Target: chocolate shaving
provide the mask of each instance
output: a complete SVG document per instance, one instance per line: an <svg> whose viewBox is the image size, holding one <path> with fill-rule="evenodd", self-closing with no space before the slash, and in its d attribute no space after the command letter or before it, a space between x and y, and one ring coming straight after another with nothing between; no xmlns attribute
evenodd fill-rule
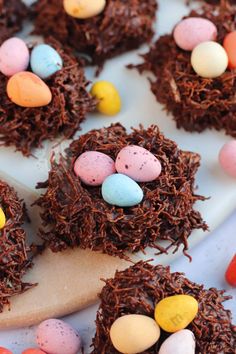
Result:
<svg viewBox="0 0 236 354"><path fill-rule="evenodd" d="M184 277L182 273L170 273L170 267L154 266L144 262L140 262L124 271L117 272L114 279L105 280L105 285L100 295L101 303L97 314L96 325L96 334L93 340L93 349L91 354L112 354L119 353L112 345L109 334L110 328L114 321L120 317L129 314L141 314L154 318L154 309L156 304L164 298L179 294L185 294L193 296L199 302L199 311L197 316L188 327L195 334L196 342L196 354L234 354L236 346L236 328L232 323L231 313L223 307L222 303L231 297L224 294L225 292L213 288L209 289L205 289L203 285L196 284ZM164 340L170 335L162 331L161 337L157 344L148 350L141 353L145 354L149 353L156 354Z"/></svg>
<svg viewBox="0 0 236 354"><path fill-rule="evenodd" d="M9 305L9 297L20 294L31 288L32 284L22 282L22 278L28 268L32 266L32 261L28 258L30 249L26 245L26 234L22 226L24 219L25 212L24 205L17 195L14 189L4 182L0 180L0 206L4 211L6 218L6 224L3 229L0 230L0 305L0 311L2 313L4 305Z"/></svg>
<svg viewBox="0 0 236 354"><path fill-rule="evenodd" d="M26 108L18 106L10 101L6 93L6 88L7 78L0 74L0 92L2 93L0 97L0 123L1 127L0 138L0 144L7 146L14 146L25 155L29 156L33 148L42 147L42 142L46 139L52 140L60 134L66 138L72 138L75 133L80 127L81 122L85 119L87 113L96 109L96 101L87 91L88 82L85 77L82 64L73 56L69 50L62 49L61 45L51 37L46 42L53 46L59 53L62 57L64 62L63 69L58 72L46 82L52 92L53 99L51 103L45 107L33 108Z"/></svg>
<svg viewBox="0 0 236 354"><path fill-rule="evenodd" d="M33 11L35 19L35 33L46 36L52 35L63 44L67 44L78 51L87 54L91 59L93 63L102 65L106 59L120 54L126 51L138 48L142 43L150 41L154 33L153 28L157 6L156 0L148 0L144 1L132 0L108 0L105 9L100 15L84 20L80 20L67 15L64 9L62 0L39 0L33 6ZM60 26L55 20L55 18L60 19Z"/></svg>
<svg viewBox="0 0 236 354"><path fill-rule="evenodd" d="M182 127L188 131L194 131L201 132L207 128L219 130L225 129L226 134L236 137L236 106L235 102L236 82L236 74L234 70L228 70L220 77L213 79L204 79L195 74L191 66L190 58L191 53L180 49L175 43L172 34L162 36L152 47L148 53L144 56L144 63L136 67L141 72L146 71L150 71L154 74L155 79L151 81L151 89L157 100L164 105L167 112L172 113L178 128ZM226 2L222 2L222 7L214 7L207 4L201 12L192 11L188 16L203 17L209 19L217 26L218 32L218 40L221 45L226 34L236 29L236 23L235 19L236 7L231 6Z"/></svg>
<svg viewBox="0 0 236 354"><path fill-rule="evenodd" d="M124 258L127 251L132 252L144 251L147 245L158 250L158 254L167 253L170 247L174 245L174 253L182 244L186 253L188 246L188 238L193 229L200 229L207 230L207 225L203 221L199 212L193 209L193 204L198 200L205 200L205 198L194 193L195 185L195 175L200 164L200 156L194 153L181 151L174 142L165 138L160 132L157 126L152 126L145 130L141 127L128 134L122 125L118 124L106 128L91 131L72 143L66 152L65 158L61 157L58 163L53 157L48 181L44 183L39 183L37 188L47 188L46 192L35 203L42 208L41 216L43 221L44 229L40 229L40 235L54 252L78 246ZM144 192L144 199L139 205L129 208L114 207L106 203L101 196L101 187L86 187L74 173L73 168L75 159L85 151L93 150L105 153L114 159L122 148L130 144L142 146L153 153L160 161L162 165L162 172L158 179L150 183L139 183ZM166 240L167 244L163 245L160 240Z"/></svg>

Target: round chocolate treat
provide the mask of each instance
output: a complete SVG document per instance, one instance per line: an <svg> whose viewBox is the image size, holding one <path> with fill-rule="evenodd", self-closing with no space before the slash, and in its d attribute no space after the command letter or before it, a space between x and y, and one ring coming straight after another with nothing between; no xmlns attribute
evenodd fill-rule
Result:
<svg viewBox="0 0 236 354"><path fill-rule="evenodd" d="M189 132L194 131L201 132L207 128L219 130L225 130L226 134L236 137L235 96L236 82L235 71L228 68L221 76L211 79L198 76L193 69L191 63L191 51L181 49L176 43L172 34L168 34L160 37L144 57L144 63L137 67L140 72L146 71L150 71L154 74L154 78L151 82L151 89L157 100L164 105L166 110L172 114L176 123L178 128L182 127ZM222 45L225 37L230 32L236 30L236 24L235 19L236 7L227 5L219 7L208 5L198 12L192 11L188 17L199 17L207 19L213 22L217 28L217 42Z"/></svg>
<svg viewBox="0 0 236 354"><path fill-rule="evenodd" d="M193 229L201 229L206 230L207 226L203 221L199 212L193 209L193 204L198 200L204 200L205 198L195 194L195 175L200 164L200 156L196 153L181 151L174 142L165 138L160 132L157 126L151 126L146 130L141 127L128 134L122 125L116 124L106 128L91 131L73 142L67 150L65 156L57 160L53 159L48 181L38 184L37 188L46 188L45 192L35 203L42 208L41 214L44 227L40 232L41 236L53 251L58 251L77 246L103 252L114 256L125 257L126 252L144 251L147 246L153 247L160 253L166 253L172 244L177 251L180 245L184 245L184 253L188 248L188 238ZM109 204L102 198L103 187L84 184L74 171L77 158L87 151L95 151L106 154L115 161L120 151L129 144L142 147L148 150L145 154L153 153L155 162L158 159L162 167L161 173L156 179L149 182L135 182L129 177L124 176L124 172L108 177L105 184L110 178L122 176L137 184L143 194L142 201L131 207L120 207ZM159 242L166 239L166 245ZM122 177L121 189L125 182ZM135 151L131 158L136 159ZM146 168L145 162L140 168Z"/></svg>
<svg viewBox="0 0 236 354"><path fill-rule="evenodd" d="M4 305L9 305L9 297L19 294L29 289L32 285L28 283L23 283L22 278L26 271L31 265L31 261L28 257L29 250L25 243L26 233L22 227L25 217L24 203L19 199L15 190L4 182L0 180L0 247L1 251L0 264L1 269L0 278L1 289L0 298L0 312L2 311Z"/></svg>
<svg viewBox="0 0 236 354"><path fill-rule="evenodd" d="M85 119L87 113L96 109L96 101L87 91L88 82L85 77L82 63L75 58L71 53L71 51L64 48L56 41L50 38L47 42L59 53L63 61L63 67L52 76L45 81L52 94L52 100L48 105L41 107L22 107L11 101L8 97L6 91L6 86L8 78L0 73L0 90L1 94L0 99L0 123L1 127L0 136L0 144L7 146L13 146L27 156L31 154L33 148L41 147L43 141L46 139L52 140L60 134L67 138L71 138L80 127L81 122Z"/></svg>
<svg viewBox="0 0 236 354"><path fill-rule="evenodd" d="M106 5L102 12L95 16L84 19L78 19L67 14L63 6L63 0L38 0L33 6L33 11L35 15L35 33L42 35L52 35L64 44L69 45L78 51L87 54L91 59L93 63L101 64L107 59L124 52L139 47L142 43L150 41L154 33L153 28L157 6L156 0L147 0L142 2L135 0L107 0ZM60 22L55 21L56 18Z"/></svg>
<svg viewBox="0 0 236 354"><path fill-rule="evenodd" d="M101 303L97 314L96 325L97 327L96 334L93 340L93 347L92 354L103 353L107 353L112 354L119 353L112 344L109 334L112 325L119 317L131 314L135 314L144 315L154 319L154 314L155 306L162 300L170 296L186 294L194 297L198 303L198 314L187 328L192 331L195 337L196 345L196 351L190 350L189 352L199 354L214 354L218 353L231 354L235 353L236 343L236 328L232 323L231 313L223 307L222 303L230 298L221 291L214 288L209 289L205 289L203 285L196 284L185 278L182 273L171 273L169 267L157 266L153 266L147 263L140 262L124 271L116 272L114 279L106 280L105 285L100 295ZM142 354L155 354L159 352L160 347L163 343L171 334L161 330L161 336L157 343Z"/></svg>

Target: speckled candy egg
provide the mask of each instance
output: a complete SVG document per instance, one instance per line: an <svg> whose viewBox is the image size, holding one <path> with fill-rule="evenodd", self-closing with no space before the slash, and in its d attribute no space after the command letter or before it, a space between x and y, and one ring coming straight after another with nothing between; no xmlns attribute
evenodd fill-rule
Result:
<svg viewBox="0 0 236 354"><path fill-rule="evenodd" d="M14 37L9 39L4 42L3 43L0 48L0 70L3 74L7 76L11 76L19 72L26 70L29 64L29 57L30 59L29 51L24 41L19 38Z"/></svg>
<svg viewBox="0 0 236 354"><path fill-rule="evenodd" d="M195 350L196 346L195 337L192 331L188 330L189 329L185 329L177 332L173 334L164 341L160 348L159 353L160 354L195 354Z"/></svg>
<svg viewBox="0 0 236 354"><path fill-rule="evenodd" d="M232 140L225 144L220 151L219 156L219 162L221 166L226 173L232 177L236 178L236 140Z"/></svg>
<svg viewBox="0 0 236 354"><path fill-rule="evenodd" d="M38 327L36 331L36 338L37 344L41 350L45 351L48 354L77 354L81 346L81 341L78 333L68 324L60 320L54 319L50 319L41 323Z"/></svg>
<svg viewBox="0 0 236 354"><path fill-rule="evenodd" d="M183 20L178 24L176 26L173 33L176 44L183 50L191 51L199 44L206 41L212 41L216 40L217 36L217 29L215 25L210 20L203 18L191 17Z"/></svg>
<svg viewBox="0 0 236 354"><path fill-rule="evenodd" d="M102 184L106 178L116 172L115 168L115 164L111 157L103 153L95 151L87 151L80 155L75 162L74 167L74 171L77 176L86 184L92 186L98 186Z"/></svg>
<svg viewBox="0 0 236 354"><path fill-rule="evenodd" d="M132 145L126 147L121 150L117 156L115 164L117 172L124 174L128 176L134 180L138 182L149 182L154 180L160 175L161 171L161 165L158 159L150 152L144 148L139 146Z"/></svg>
<svg viewBox="0 0 236 354"><path fill-rule="evenodd" d="M63 65L63 61L61 57L57 51L52 47L49 45L45 44L42 44L35 46L31 54L30 64L31 66L32 71L42 79L46 79L50 77L58 71L62 69Z"/></svg>

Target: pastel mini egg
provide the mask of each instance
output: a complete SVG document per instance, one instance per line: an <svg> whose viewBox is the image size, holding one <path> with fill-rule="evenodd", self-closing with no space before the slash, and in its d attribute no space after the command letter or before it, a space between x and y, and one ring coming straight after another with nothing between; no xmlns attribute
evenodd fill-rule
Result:
<svg viewBox="0 0 236 354"><path fill-rule="evenodd" d="M158 159L150 152L144 148L136 145L132 145L126 147L121 150L117 156L115 163L116 168L117 172L124 174L128 176L134 180L138 182L149 182L154 180L160 175L161 171L161 165Z"/></svg>
<svg viewBox="0 0 236 354"><path fill-rule="evenodd" d="M5 226L6 222L6 217L4 212L2 208L0 208L0 230Z"/></svg>
<svg viewBox="0 0 236 354"><path fill-rule="evenodd" d="M3 347L0 347L0 354L13 354L12 351L9 350Z"/></svg>
<svg viewBox="0 0 236 354"><path fill-rule="evenodd" d="M228 57L226 52L224 48L218 43L211 41L201 43L195 47L192 53L191 58L191 63L194 70L198 75L204 78L215 78L220 76L226 71L228 64Z"/></svg>
<svg viewBox="0 0 236 354"><path fill-rule="evenodd" d="M236 140L232 140L228 142L221 148L219 155L219 162L222 168L225 172L225 173L234 178L236 178Z"/></svg>
<svg viewBox="0 0 236 354"><path fill-rule="evenodd" d="M197 300L193 297L189 295L176 295L165 298L158 303L155 308L155 319L160 327L167 332L173 333L185 328L191 323L196 316L198 312L198 304Z"/></svg>
<svg viewBox="0 0 236 354"><path fill-rule="evenodd" d="M106 0L94 0L90 1L86 0L64 0L63 2L64 8L67 14L73 17L80 19L85 19L93 17L101 13L104 9L106 5Z"/></svg>
<svg viewBox="0 0 236 354"><path fill-rule="evenodd" d="M234 287L236 287L236 253L233 258L229 264L225 274L225 278L228 284Z"/></svg>
<svg viewBox="0 0 236 354"><path fill-rule="evenodd" d="M52 47L50 45L44 44L39 44L32 50L30 62L31 67L32 71L42 79L46 79L50 77L58 71L62 69L63 65L63 61L61 57L57 51Z"/></svg>
<svg viewBox="0 0 236 354"><path fill-rule="evenodd" d="M196 344L195 337L192 331L191 331L187 329L183 329L173 334L164 341L160 348L159 353L160 354L195 354Z"/></svg>
<svg viewBox="0 0 236 354"><path fill-rule="evenodd" d="M98 99L97 109L101 114L112 116L117 114L120 112L122 103L121 102L120 94L119 93L115 86L110 82L106 81L99 81L94 83L92 87L90 92L92 96Z"/></svg>
<svg viewBox="0 0 236 354"><path fill-rule="evenodd" d="M139 185L133 180L129 177L125 175L117 173L119 174L114 174L106 178L102 185L102 195L104 200L109 204L121 207L130 207L134 206L138 204L142 201L143 197L143 192Z"/></svg>
<svg viewBox="0 0 236 354"><path fill-rule="evenodd" d="M29 348L25 350L21 353L24 354L46 354L45 352L37 348Z"/></svg>
<svg viewBox="0 0 236 354"><path fill-rule="evenodd" d="M12 76L17 73L26 70L29 64L30 54L29 55L29 50L27 46L24 41L19 38L15 37L13 37L3 42L3 43L0 48L0 70L4 75L8 76Z"/></svg>
<svg viewBox="0 0 236 354"><path fill-rule="evenodd" d="M75 162L74 167L74 171L77 177L78 176L86 185L95 186L103 185L102 184L106 178L116 172L115 168L115 164L111 157L103 153L95 151L87 151L80 155Z"/></svg>
<svg viewBox="0 0 236 354"><path fill-rule="evenodd" d="M16 104L23 107L40 107L48 105L52 99L52 94L49 88L39 77L34 74L30 72L19 72L13 76L8 80L7 87L7 94L10 100Z"/></svg>
<svg viewBox="0 0 236 354"><path fill-rule="evenodd" d="M236 67L236 31L233 31L226 35L225 40L224 38L223 46L227 53L229 62L228 63L229 68L231 69L235 69Z"/></svg>
<svg viewBox="0 0 236 354"><path fill-rule="evenodd" d="M38 327L36 331L36 340L37 344L41 350L46 352L48 354L77 354L81 346L81 340L79 334L68 324L63 321L55 319L50 319L41 323Z"/></svg>
<svg viewBox="0 0 236 354"><path fill-rule="evenodd" d="M183 20L176 25L173 35L176 43L180 48L187 51L191 51L199 44L206 41L215 41L217 37L217 29L213 22L209 21L208 19L195 17L191 17Z"/></svg>
<svg viewBox="0 0 236 354"><path fill-rule="evenodd" d="M126 315L119 318L112 324L110 331L110 336L112 343L116 350L122 353L129 354L133 354L140 353L147 350L153 346L158 340L160 336L160 329L156 322L151 318L147 316L131 314L132 315Z"/></svg>

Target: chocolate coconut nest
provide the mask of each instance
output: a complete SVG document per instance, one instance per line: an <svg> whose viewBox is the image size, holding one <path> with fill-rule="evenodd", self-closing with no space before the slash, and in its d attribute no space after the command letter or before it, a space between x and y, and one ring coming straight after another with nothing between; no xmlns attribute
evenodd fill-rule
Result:
<svg viewBox="0 0 236 354"><path fill-rule="evenodd" d="M170 296L180 294L192 295L199 302L199 311L197 316L188 327L194 334L196 339L196 354L234 354L236 346L236 327L232 324L231 313L223 307L222 303L231 297L225 296L224 291L220 291L214 288L206 290L203 285L199 285L190 281L184 277L182 273L170 273L170 268L161 266L153 266L147 263L140 262L124 271L117 272L114 279L108 279L100 295L101 303L97 316L96 324L97 328L95 337L93 340L93 349L92 354L114 354L119 352L111 344L109 333L111 326L116 319L124 315L131 314L141 314L154 318L154 309L156 304L164 298ZM164 332L156 345L143 353L144 354L151 353L156 354L164 340L170 335Z"/></svg>
<svg viewBox="0 0 236 354"><path fill-rule="evenodd" d="M0 206L4 212L6 217L6 224L3 229L0 229L0 247L1 251L0 264L0 312L2 312L4 305L9 305L9 297L22 293L33 286L27 283L22 282L22 278L28 268L32 265L31 261L28 257L29 248L25 245L26 234L22 226L24 219L25 212L24 211L24 206L22 202L18 197L14 189L4 182L0 180Z"/></svg>
<svg viewBox="0 0 236 354"><path fill-rule="evenodd" d="M171 246L175 246L175 252L182 244L185 252L188 248L188 238L193 229L201 229L206 230L207 226L204 222L199 212L193 209L193 204L198 200L204 200L205 198L194 193L195 185L195 175L200 164L200 155L179 150L175 142L167 139L161 134L157 126L151 126L146 130L141 127L128 134L122 125L118 124L106 128L91 131L72 143L66 152L65 157L61 157L58 162L53 158L48 181L38 184L37 188L47 188L46 192L35 203L42 208L41 216L43 221L44 229L40 229L40 234L54 252L77 246L103 252L113 256L125 257L126 252L144 251L147 246L157 249L159 253L167 253ZM101 196L101 187L91 187L84 185L78 177L74 174L73 167L75 159L84 152L90 150L102 152L115 159L119 151L129 144L142 146L153 153L160 161L162 165L162 173L155 181L140 184L144 194L144 199L139 205L128 208L115 207L106 203ZM163 240L169 241L165 246L159 242Z"/></svg>
<svg viewBox="0 0 236 354"><path fill-rule="evenodd" d="M26 17L28 12L27 8L21 0L0 0L0 44L5 40L12 36L14 34L22 29L22 25L23 21Z"/></svg>
<svg viewBox="0 0 236 354"><path fill-rule="evenodd" d="M0 73L0 124L1 128L0 135L0 145L13 146L27 156L31 154L33 148L41 147L42 143L45 139L54 139L60 134L66 138L72 138L75 133L80 127L81 122L85 119L87 113L94 110L96 106L96 102L87 91L88 82L85 77L82 63L77 60L70 52L63 49L59 43L51 38L47 42L57 50L63 59L63 68L50 78L46 82L52 93L53 98L51 103L47 106L36 108L27 108L21 107L10 101L6 93L6 84L8 79Z"/></svg>
<svg viewBox="0 0 236 354"><path fill-rule="evenodd" d="M122 53L139 47L142 43L150 41L154 33L153 28L157 6L156 0L136 1L138 0L107 0L107 4L104 10L100 15L84 20L80 20L67 15L64 9L62 0L39 0L33 6L33 11L35 19L35 33L46 36L52 35L63 44L69 45L78 51L87 54L94 64L102 64L106 59ZM60 19L60 26L55 20L55 18Z"/></svg>
<svg viewBox="0 0 236 354"><path fill-rule="evenodd" d="M228 70L220 77L213 79L205 79L198 76L192 68L190 59L191 53L183 50L178 47L175 42L172 34L162 36L152 47L148 53L144 56L144 63L138 66L139 72L148 71L154 73L154 79L151 80L151 88L158 101L164 105L167 112L172 113L178 128L182 127L188 131L194 131L201 132L207 128L219 130L224 129L228 135L236 137L236 104L235 100L236 80L236 75L234 70ZM218 27L218 42L222 43L226 34L236 29L236 23L235 19L236 7L230 5L224 1L222 7L216 7L208 5L204 7L202 12L198 12L192 11L189 16L202 17L209 19Z"/></svg>

